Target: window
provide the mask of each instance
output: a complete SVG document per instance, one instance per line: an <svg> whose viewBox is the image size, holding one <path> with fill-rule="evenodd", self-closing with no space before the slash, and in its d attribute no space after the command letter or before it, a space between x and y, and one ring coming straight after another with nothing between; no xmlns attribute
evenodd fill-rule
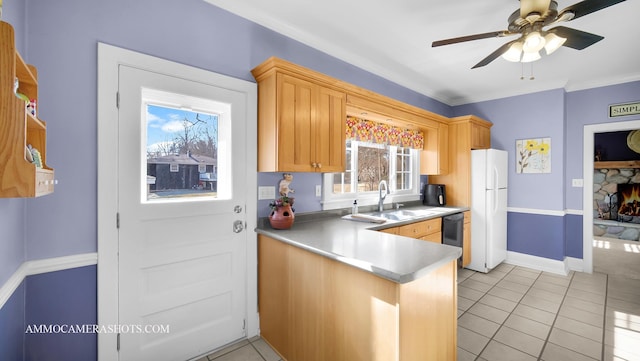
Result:
<svg viewBox="0 0 640 361"><path fill-rule="evenodd" d="M229 194L226 184L230 183L227 179L229 164L228 159L219 155L229 153L224 146L228 146L230 109L229 104L177 94L161 92L156 90L144 89L142 110L143 150L146 154L146 160L143 164L142 175L143 183L143 202L154 202L171 201L178 202L202 200L225 199ZM179 103L186 104L181 106L174 105Z"/></svg>
<svg viewBox="0 0 640 361"><path fill-rule="evenodd" d="M373 205L378 203L378 187L381 180L385 180L388 184L390 193L385 200L385 204L420 199L419 180L419 151L415 149L354 140L346 140L346 170L342 173L328 173L323 176L323 209L347 208L351 206L356 199L359 205Z"/></svg>

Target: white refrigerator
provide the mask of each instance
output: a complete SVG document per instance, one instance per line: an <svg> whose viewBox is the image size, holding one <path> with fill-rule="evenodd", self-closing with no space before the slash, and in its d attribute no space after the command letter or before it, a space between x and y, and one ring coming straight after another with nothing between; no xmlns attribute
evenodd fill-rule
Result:
<svg viewBox="0 0 640 361"><path fill-rule="evenodd" d="M484 149L482 150L472 150L471 157L471 261L467 268L477 271L487 273L506 259L507 251L507 164L508 156L506 151L494 149Z"/></svg>

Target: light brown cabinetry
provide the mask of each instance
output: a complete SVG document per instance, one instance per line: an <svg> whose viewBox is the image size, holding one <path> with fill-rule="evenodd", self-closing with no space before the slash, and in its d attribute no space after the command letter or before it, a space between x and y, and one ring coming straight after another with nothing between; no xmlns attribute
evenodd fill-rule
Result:
<svg viewBox="0 0 640 361"><path fill-rule="evenodd" d="M425 142L424 149L421 153L420 164L420 174L431 175L447 174L449 170L448 158L449 156L448 144L449 142L448 125L441 122L436 128L427 128L425 131Z"/></svg>
<svg viewBox="0 0 640 361"><path fill-rule="evenodd" d="M471 185L470 181L471 165L471 149L486 149L490 147L490 130L492 123L474 116L464 116L462 117L452 118L448 128L449 141L448 143L449 155L448 160L449 164L448 168L449 172L445 174L431 176L428 182L438 184L445 184L447 193L447 205L452 206L470 206L471 202Z"/></svg>
<svg viewBox="0 0 640 361"><path fill-rule="evenodd" d="M35 197L52 193L54 189L54 170L47 166L46 137L47 129L45 123L26 110L26 101L18 98L14 92L15 79L19 82L18 92L33 100L38 101L38 85L36 68L25 63L15 48L15 34L12 26L5 22L0 22L0 197ZM27 159L27 144L39 151L43 167L38 167Z"/></svg>
<svg viewBox="0 0 640 361"><path fill-rule="evenodd" d="M347 114L357 117L361 117L380 122L390 122L396 125L404 125L409 128L418 129L423 132L425 140L423 149L420 154L420 174L430 175L437 174L444 174L448 172L448 144L449 140L447 118L370 92L363 94L355 95L348 92L347 99Z"/></svg>
<svg viewBox="0 0 640 361"><path fill-rule="evenodd" d="M421 156L421 174L443 174L448 172L448 118L370 91L272 56L251 71L258 84L258 171L267 172L279 171L312 172L343 172L345 168L346 149L345 138L346 114L380 122L386 122L412 129L419 129L424 133L425 143Z"/></svg>
<svg viewBox="0 0 640 361"><path fill-rule="evenodd" d="M346 93L320 84L309 79L263 66L254 69L254 75L258 81L258 171L265 172L281 171L292 172L342 172L345 168L346 147L345 149Z"/></svg>
<svg viewBox="0 0 640 361"><path fill-rule="evenodd" d="M328 360L345 361L372 360L435 361L456 359L457 294L457 269L455 260L412 282L401 284L384 279L373 274L259 234L258 253L258 289L261 336L287 361L324 361Z"/></svg>
<svg viewBox="0 0 640 361"><path fill-rule="evenodd" d="M429 241L437 243L442 243L442 238L441 227L442 219L440 218L428 219L430 220L421 221L401 226L395 227L397 230L395 234L402 236Z"/></svg>
<svg viewBox="0 0 640 361"><path fill-rule="evenodd" d="M463 213L464 216L463 231L462 266L465 267L471 262L471 211L467 211Z"/></svg>
<svg viewBox="0 0 640 361"><path fill-rule="evenodd" d="M477 120L471 119L470 124L471 130L471 143L470 145L471 149L489 149L491 145L490 136L490 128L484 123Z"/></svg>

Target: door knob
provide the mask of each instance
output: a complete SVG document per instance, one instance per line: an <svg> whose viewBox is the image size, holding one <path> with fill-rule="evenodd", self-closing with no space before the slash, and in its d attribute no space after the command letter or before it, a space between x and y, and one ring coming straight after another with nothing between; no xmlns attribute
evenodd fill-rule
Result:
<svg viewBox="0 0 640 361"><path fill-rule="evenodd" d="M239 233L243 231L244 227L244 222L240 220L236 220L233 224L233 232L235 233Z"/></svg>

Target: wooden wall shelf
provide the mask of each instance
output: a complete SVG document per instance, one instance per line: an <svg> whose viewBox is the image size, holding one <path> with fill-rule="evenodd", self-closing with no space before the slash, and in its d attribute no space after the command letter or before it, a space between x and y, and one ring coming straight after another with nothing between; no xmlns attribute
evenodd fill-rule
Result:
<svg viewBox="0 0 640 361"><path fill-rule="evenodd" d="M627 161L598 161L594 162L594 169L619 168L640 168L640 160L631 160Z"/></svg>
<svg viewBox="0 0 640 361"><path fill-rule="evenodd" d="M33 100L38 101L38 86L37 69L31 65L26 64L20 54L16 51L14 30L11 25L5 22L0 22L0 198L36 197L52 193L54 189L55 180L54 170L47 165L46 141L47 129L46 123L26 109L25 101L17 97L14 91L15 79L19 82L18 92ZM42 163L40 168L26 158L28 144L39 151Z"/></svg>

